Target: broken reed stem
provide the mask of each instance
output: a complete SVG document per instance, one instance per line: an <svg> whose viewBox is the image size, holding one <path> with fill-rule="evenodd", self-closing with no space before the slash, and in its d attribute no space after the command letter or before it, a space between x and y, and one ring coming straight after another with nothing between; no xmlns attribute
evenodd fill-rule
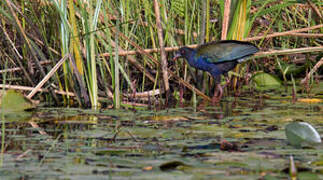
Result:
<svg viewBox="0 0 323 180"><path fill-rule="evenodd" d="M31 91L36 88L32 87L24 86L12 85L0 84L0 88L5 89L11 89L18 90L27 91ZM53 91L57 94L72 96L75 96L74 93L62 91L56 90ZM37 89L37 92L50 92L46 89Z"/></svg>
<svg viewBox="0 0 323 180"><path fill-rule="evenodd" d="M319 62L316 63L316 64L306 76L305 78L301 80L301 84L303 84L307 82L309 80L310 76L312 76L313 73L317 71L317 70L323 63L323 58L321 58Z"/></svg>
<svg viewBox="0 0 323 180"><path fill-rule="evenodd" d="M37 85L27 96L28 99L31 99L38 91L51 77L65 61L70 55L71 54L67 54L53 67L47 74Z"/></svg>
<svg viewBox="0 0 323 180"><path fill-rule="evenodd" d="M142 92L136 93L135 96L131 93L123 94L123 96L128 97L136 98L138 99L147 98L152 96L156 96L160 94L161 91L158 89L154 90L153 90ZM3 89L8 89L24 91L31 91L36 88L27 86L9 85L5 84L0 84L0 88ZM67 95L73 97L75 96L75 94L71 92L62 91L58 90L54 90L55 93L58 94L63 95ZM41 89L41 88L36 91L38 92L44 92L48 93L49 91L46 89ZM106 99L103 97L99 97L99 99ZM111 98L113 98L113 95L108 96Z"/></svg>
<svg viewBox="0 0 323 180"><path fill-rule="evenodd" d="M18 67L14 68L0 70L0 74L4 73L8 73L9 72L10 73L23 70L22 68ZM40 64L43 65L52 64L52 61L48 60L44 61L41 61Z"/></svg>
<svg viewBox="0 0 323 180"><path fill-rule="evenodd" d="M311 34L304 33L300 33L298 32L302 32L320 28L323 28L323 24L319 24L321 25L311 26L312 27L298 29L284 32L280 32L267 35L268 36L264 35L253 37L243 39L243 41L252 41L261 39L266 38L270 38L282 36L293 36L312 37L322 37L323 35L323 34L319 34L309 33ZM124 51L119 53L119 56L135 55L142 52L143 51L146 53L155 53L159 51L159 49L155 48L153 49L146 49L138 51ZM176 51L181 47L179 46L175 47L165 47L165 51L168 52ZM191 45L187 45L187 47L194 48L198 47L198 44L195 44ZM111 54L109 53L103 53L100 55L105 57L107 56L111 56Z"/></svg>
<svg viewBox="0 0 323 180"><path fill-rule="evenodd" d="M255 54L253 57L260 57L272 55L283 55L295 53L301 53L323 51L323 46L318 46L316 47L299 48L293 49L279 50L275 50L264 52L260 52ZM138 51L125 51L121 53L119 53L119 56L133 55L139 53ZM175 51L179 49L181 47L166 47L165 50L167 52ZM151 53L156 52L159 50L157 49L144 49L145 53ZM194 48L198 46L199 45L189 45L188 47ZM109 52L102 56L110 56Z"/></svg>
<svg viewBox="0 0 323 180"><path fill-rule="evenodd" d="M315 38L315 37L319 38L323 37L323 34L309 33L299 33L295 32L297 33L290 33L290 36L293 36L306 37L304 38L308 37L313 38L311 37Z"/></svg>

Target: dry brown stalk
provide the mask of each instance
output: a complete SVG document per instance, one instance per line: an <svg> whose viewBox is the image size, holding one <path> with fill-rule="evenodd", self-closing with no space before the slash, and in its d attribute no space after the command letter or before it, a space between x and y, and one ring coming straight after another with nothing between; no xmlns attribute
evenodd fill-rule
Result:
<svg viewBox="0 0 323 180"><path fill-rule="evenodd" d="M68 54L66 55L51 69L47 74L37 85L27 96L28 99L31 99L38 91L52 76L65 61L70 55L71 54Z"/></svg>
<svg viewBox="0 0 323 180"><path fill-rule="evenodd" d="M312 76L313 73L317 71L317 70L323 63L323 59L322 57L318 63L317 61L317 63L306 76L305 78L301 80L301 84L303 84L307 82L309 80L310 76Z"/></svg>
<svg viewBox="0 0 323 180"><path fill-rule="evenodd" d="M160 94L160 90L158 89L154 90L153 90L137 93L135 94L135 98L145 98L151 96L159 95ZM129 97L133 97L133 94L131 93L127 94L123 94L124 96Z"/></svg>
<svg viewBox="0 0 323 180"><path fill-rule="evenodd" d="M192 85L185 81L181 78L179 77L173 72L169 70L169 72L175 79L192 91L195 91L196 94L202 97L206 100L210 102L211 102L211 98L210 97L206 95L202 92L196 88Z"/></svg>
<svg viewBox="0 0 323 180"><path fill-rule="evenodd" d="M119 56L135 55L141 52L137 50L138 51L127 51L119 52ZM165 51L168 52L175 51L179 49L181 47L165 47ZM157 48L153 48L155 49L146 49L142 50L145 51L147 53L155 53L159 51L159 49ZM111 54L109 53L102 53L101 56L111 56ZM197 45L196 46L197 48Z"/></svg>
<svg viewBox="0 0 323 180"><path fill-rule="evenodd" d="M15 67L17 68L13 68L0 70L0 74L9 72L10 73L18 71L21 71L23 69L19 67ZM44 61L41 61L40 64L43 65L52 64L52 61L48 60Z"/></svg>
<svg viewBox="0 0 323 180"><path fill-rule="evenodd" d="M318 24L320 25L317 25L305 28L297 29L289 31L273 33L273 34L257 36L256 37L252 37L243 39L245 41L252 41L261 39L265 38L269 38L281 36L292 36L294 32L295 33L301 32L308 31L315 29L323 28L323 24Z"/></svg>
<svg viewBox="0 0 323 180"><path fill-rule="evenodd" d="M298 48L293 49L279 50L275 50L264 52L260 52L255 54L253 57L257 58L272 55L281 55L294 54L301 53L314 52L318 52L323 51L323 46L316 46L318 47L314 47Z"/></svg>
<svg viewBox="0 0 323 180"><path fill-rule="evenodd" d="M122 103L127 105L130 106L139 106L146 107L149 105L147 104L132 102L122 101Z"/></svg>
<svg viewBox="0 0 323 180"><path fill-rule="evenodd" d="M323 37L323 34L309 33L292 33L289 35L293 36L308 37L312 37L310 38L315 37L319 38Z"/></svg>
<svg viewBox="0 0 323 180"><path fill-rule="evenodd" d="M321 50L322 47L320 46L316 47L300 48L299 48L288 50L279 50L264 52L260 52L255 54L256 58L257 57L261 55L279 55L278 53L280 52L285 54L298 53L311 52L315 52ZM137 54L139 52L137 51L126 51L119 54L121 56ZM166 46L165 51L169 52L178 50L181 47L167 47ZM159 50L157 49L145 49L144 51L147 53L151 53L156 52ZM187 47L195 48L199 45L190 45ZM110 54L108 53L104 53L104 56L110 56ZM300 50L301 50L301 52L296 52ZM307 51L302 51L304 50L306 50ZM287 52L291 51L290 52L290 53ZM312 49L313 51L310 50Z"/></svg>
<svg viewBox="0 0 323 180"><path fill-rule="evenodd" d="M310 0L307 0L308 3L311 7L321 20L323 19L323 17L321 13L322 12L322 8L320 11L319 8L317 8L315 4Z"/></svg>
<svg viewBox="0 0 323 180"><path fill-rule="evenodd" d="M230 10L231 0L225 0L224 9L224 13L222 27L221 40L225 40L227 36L227 33L229 24L230 14Z"/></svg>
<svg viewBox="0 0 323 180"><path fill-rule="evenodd" d="M150 96L150 97L155 96L160 94L160 90L158 89L154 90L152 90L139 93L136 93L134 97L132 93L123 94L126 98L129 97L131 97L142 100L142 99L145 100ZM10 89L24 91L31 91L35 88L33 87L24 86L12 85L0 84L0 88L6 89ZM74 98L75 94L71 92L67 92L58 90L54 90L55 93L57 94L69 96ZM38 92L44 92L48 93L49 91L46 89L38 89ZM108 98L103 97L99 97L99 100L105 100ZM107 97L112 98L113 98L113 96L112 94ZM126 101L129 102L125 104L131 104L133 103ZM127 102L125 101L125 99L123 103Z"/></svg>
<svg viewBox="0 0 323 180"><path fill-rule="evenodd" d="M19 90L26 91L31 91L35 88L33 87L24 86L12 85L0 84L0 88L7 89ZM53 91L57 94L72 96L75 96L74 93L62 91L56 90ZM46 89L38 89L38 92L50 92Z"/></svg>
<svg viewBox="0 0 323 180"><path fill-rule="evenodd" d="M160 50L161 56L161 66L162 74L164 85L165 90L167 95L166 96L166 106L168 103L168 94L170 89L169 86L168 77L167 64L167 60L166 53L164 47L163 35L163 31L160 18L160 12L159 5L157 0L154 0L154 5L156 20L157 31L159 43Z"/></svg>
<svg viewBox="0 0 323 180"><path fill-rule="evenodd" d="M29 123L33 128L37 129L40 134L43 135L48 135L44 129L39 126L36 122L29 122Z"/></svg>
<svg viewBox="0 0 323 180"><path fill-rule="evenodd" d="M29 149L28 150L19 155L15 158L15 161L19 161L23 159L26 155L32 151L33 150Z"/></svg>
<svg viewBox="0 0 323 180"><path fill-rule="evenodd" d="M312 26L312 27L298 29L284 32L281 32L275 33L265 36L264 35L253 37L243 39L243 41L252 41L261 39L266 38L270 38L275 37L288 35L290 36L294 36L313 37L322 37L322 34L312 34L300 33L298 32L302 32L320 28L323 28L323 24L319 24L321 25ZM140 53L140 51L136 50L138 51L124 51L119 53L119 56L134 55ZM165 47L165 51L168 52L177 51L180 47L178 46L176 47ZM159 51L159 49L155 48L153 49L144 49L143 51L147 53L154 53ZM194 48L198 47L198 44L194 44L192 45L188 45L188 47ZM112 54L108 53L104 53L100 55L103 56L109 56Z"/></svg>

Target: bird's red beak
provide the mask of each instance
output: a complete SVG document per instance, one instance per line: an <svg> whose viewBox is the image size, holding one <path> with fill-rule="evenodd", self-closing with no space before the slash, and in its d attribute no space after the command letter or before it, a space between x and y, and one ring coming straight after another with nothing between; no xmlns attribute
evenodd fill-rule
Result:
<svg viewBox="0 0 323 180"><path fill-rule="evenodd" d="M174 61L183 56L178 52L178 54L177 52L173 58Z"/></svg>

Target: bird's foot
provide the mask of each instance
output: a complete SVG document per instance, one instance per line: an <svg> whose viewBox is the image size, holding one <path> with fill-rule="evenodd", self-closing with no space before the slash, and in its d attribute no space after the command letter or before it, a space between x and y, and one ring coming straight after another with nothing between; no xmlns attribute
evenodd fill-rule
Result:
<svg viewBox="0 0 323 180"><path fill-rule="evenodd" d="M215 105L220 102L221 99L223 94L223 90L221 85L219 84L218 83L215 89L214 94L214 95L212 99L212 105Z"/></svg>
<svg viewBox="0 0 323 180"><path fill-rule="evenodd" d="M221 99L216 96L213 96L212 100L212 104L213 106L217 105L220 101Z"/></svg>
<svg viewBox="0 0 323 180"><path fill-rule="evenodd" d="M229 86L231 82L229 77L226 77L226 82L224 86L224 87Z"/></svg>

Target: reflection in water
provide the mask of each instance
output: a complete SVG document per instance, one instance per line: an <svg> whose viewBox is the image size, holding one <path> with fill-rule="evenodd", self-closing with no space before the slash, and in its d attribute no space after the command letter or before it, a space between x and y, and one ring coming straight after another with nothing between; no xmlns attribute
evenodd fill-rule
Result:
<svg viewBox="0 0 323 180"><path fill-rule="evenodd" d="M73 109L39 109L24 116L2 114L1 131L2 168L0 170L1 175L5 174L7 179L27 179L31 177L35 179L45 179L49 177L60 179L72 179L76 177L86 178L110 177L120 179L142 177L138 179L148 179L162 177L172 173L159 171L160 165L170 162L181 162L187 166L181 167L180 163L175 168L174 173L186 168L185 173L179 173L177 178L184 178L188 175L193 175L199 172L199 176L211 178L216 176L225 175L230 172L232 176L243 177L247 179L255 174L259 175L263 172L269 172L276 175L281 175L279 171L285 163L284 154L290 150L298 157L299 163L306 164L308 160L315 159L311 153L304 154L304 149L298 151L287 145L284 136L284 124L295 119L310 120L314 126L321 124L322 104L315 104L311 107L301 104L261 98L228 98L215 107L206 107L195 112L190 107L164 110L156 112L151 111L103 110L95 112L89 110ZM223 152L220 147L223 139L238 146L241 152ZM269 153L276 155L269 159L265 155ZM316 152L315 156L323 156L323 152ZM210 169L218 173L212 174L208 173ZM319 132L322 132L321 126L317 126ZM260 167L255 164L264 163ZM145 167L153 167L148 171Z"/></svg>

